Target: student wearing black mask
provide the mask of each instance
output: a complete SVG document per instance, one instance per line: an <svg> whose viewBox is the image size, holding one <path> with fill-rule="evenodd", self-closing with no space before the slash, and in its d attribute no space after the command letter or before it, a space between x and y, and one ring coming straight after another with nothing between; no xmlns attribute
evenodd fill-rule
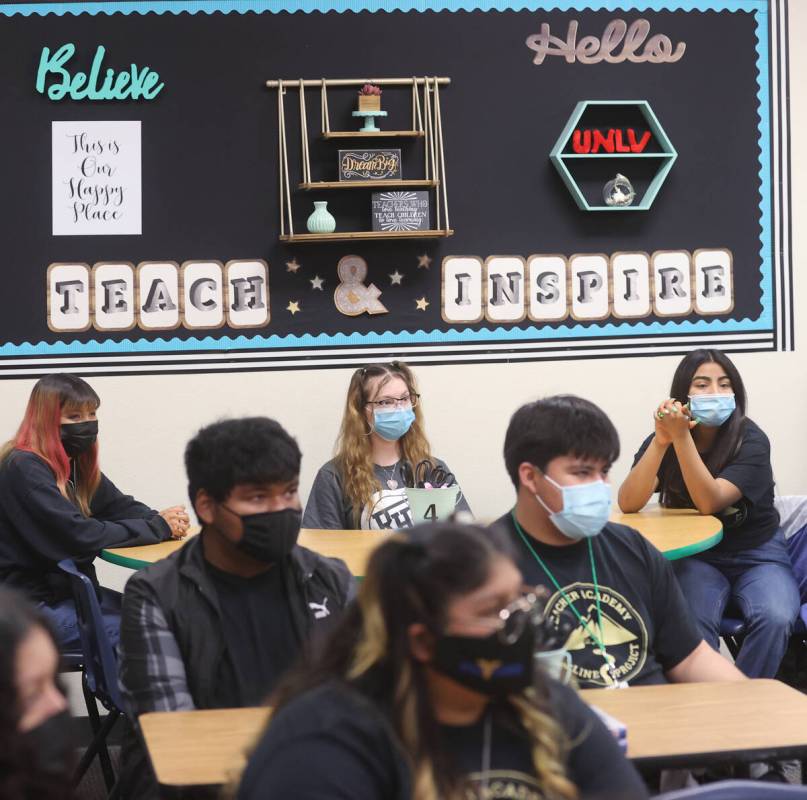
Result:
<svg viewBox="0 0 807 800"><path fill-rule="evenodd" d="M46 622L19 593L0 588L0 797L4 800L69 800L73 797L71 777L72 768L71 723L65 696L56 684L59 657L53 637Z"/></svg>
<svg viewBox="0 0 807 800"><path fill-rule="evenodd" d="M259 417L220 421L200 430L187 446L185 457L191 501L203 529L175 554L136 573L127 584L124 595L120 657L121 683L133 716L147 712L247 706L260 704L280 677L297 659L305 642L319 630L325 630L355 592L353 578L341 560L323 557L296 544L302 518L298 487L301 456L297 443L275 420ZM153 785L132 787L131 797L153 796L157 788ZM137 764L133 751L126 754L130 766Z"/></svg>
<svg viewBox="0 0 807 800"><path fill-rule="evenodd" d="M62 650L80 649L74 605L67 580L56 566L61 559L72 558L96 585L108 633L114 645L118 640L121 594L98 586L92 562L100 550L106 547L153 544L169 538L181 538L187 531L189 519L183 506L177 506L158 512L122 493L100 470L97 445L99 396L82 378L68 374L51 374L40 379L33 388L18 434L0 450L0 582L23 591L49 620Z"/></svg>
<svg viewBox="0 0 807 800"><path fill-rule="evenodd" d="M289 676L268 702L275 708L270 724L252 754L241 781L237 799L290 798L297 800L404 800L526 798L590 798L632 800L648 796L642 782L596 715L569 689L537 675L532 667L540 620L537 602L497 535L476 527L441 523L391 535L372 555L356 603L352 605L315 662Z"/></svg>

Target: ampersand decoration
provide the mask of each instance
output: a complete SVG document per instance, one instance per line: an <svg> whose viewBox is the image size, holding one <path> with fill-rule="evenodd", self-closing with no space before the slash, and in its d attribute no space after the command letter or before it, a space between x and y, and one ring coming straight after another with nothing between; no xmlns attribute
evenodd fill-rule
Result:
<svg viewBox="0 0 807 800"><path fill-rule="evenodd" d="M378 300L381 292L374 284L364 285L368 270L365 260L358 255L348 255L339 260L337 267L337 272L341 282L334 291L334 300L336 307L340 313L350 316L357 316L363 313L376 314L388 313L388 309Z"/></svg>

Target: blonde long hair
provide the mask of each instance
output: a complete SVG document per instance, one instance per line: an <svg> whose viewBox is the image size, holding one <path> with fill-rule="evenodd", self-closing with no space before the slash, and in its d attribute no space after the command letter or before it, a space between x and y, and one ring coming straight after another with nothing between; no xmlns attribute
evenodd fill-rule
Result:
<svg viewBox="0 0 807 800"><path fill-rule="evenodd" d="M352 505L355 525L359 526L362 510L373 494L383 488L373 470L372 445L370 435L372 430L366 419L365 410L368 402L373 399L368 392L371 381L377 378L376 393L393 378L398 377L404 381L410 394L417 394L417 384L412 371L403 363L394 361L388 364L374 364L357 369L351 378L346 399L345 408L335 449L335 462L341 478L344 493ZM409 430L399 441L401 457L414 465L425 459L432 460L429 443L426 437L421 403L414 407L415 420Z"/></svg>
<svg viewBox="0 0 807 800"><path fill-rule="evenodd" d="M486 582L494 559L506 556L506 545L495 534L475 526L440 524L393 534L372 553L356 602L349 607L314 661L287 677L269 701L276 713L300 693L337 679L367 697L386 716L408 762L412 779L412 797L421 800L463 800L467 783L442 745L425 665L412 656L409 628L419 622L436 635L444 629L450 602L478 588ZM576 800L579 792L566 773L565 760L572 744L551 714L543 685L537 685L508 699L530 741L533 764L546 800Z"/></svg>

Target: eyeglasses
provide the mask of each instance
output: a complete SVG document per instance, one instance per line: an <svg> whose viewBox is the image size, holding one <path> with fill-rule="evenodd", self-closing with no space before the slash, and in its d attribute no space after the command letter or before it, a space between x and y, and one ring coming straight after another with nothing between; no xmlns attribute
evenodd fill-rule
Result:
<svg viewBox="0 0 807 800"><path fill-rule="evenodd" d="M367 401L366 405L370 405L379 410L386 411L401 407L409 407L413 408L417 406L419 401L420 395L417 393L410 393L398 398L382 398L378 400Z"/></svg>
<svg viewBox="0 0 807 800"><path fill-rule="evenodd" d="M543 588L525 588L524 593L498 612L496 616L484 617L468 620L471 624L489 627L492 632L496 632L500 641L506 644L512 644L517 641L528 625L539 626L543 621L543 610L548 594Z"/></svg>

